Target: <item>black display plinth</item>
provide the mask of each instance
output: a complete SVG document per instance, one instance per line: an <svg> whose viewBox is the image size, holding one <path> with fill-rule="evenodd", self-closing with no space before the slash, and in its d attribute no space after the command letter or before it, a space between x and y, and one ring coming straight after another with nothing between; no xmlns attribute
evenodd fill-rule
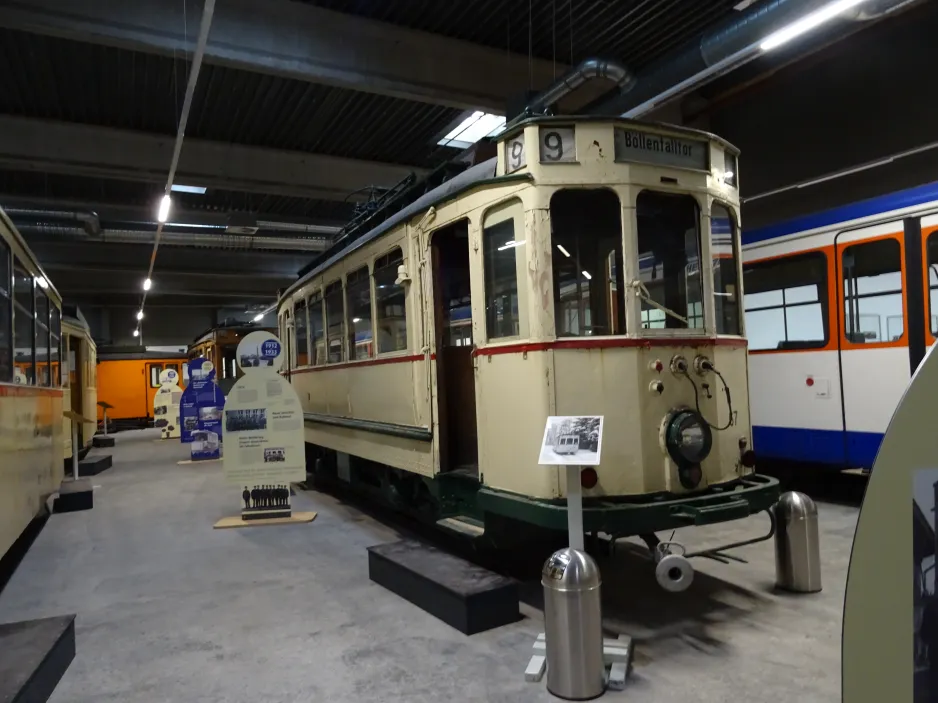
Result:
<svg viewBox="0 0 938 703"><path fill-rule="evenodd" d="M58 495L53 504L53 513L59 513L89 510L93 508L93 488L89 480L82 479L66 481L61 484Z"/></svg>
<svg viewBox="0 0 938 703"><path fill-rule="evenodd" d="M48 700L73 659L75 654L74 614L19 622L0 624L0 700L12 703L40 703Z"/></svg>
<svg viewBox="0 0 938 703"><path fill-rule="evenodd" d="M112 460L111 455L106 454L87 457L78 463L79 476L91 476L96 475L108 469L112 466Z"/></svg>

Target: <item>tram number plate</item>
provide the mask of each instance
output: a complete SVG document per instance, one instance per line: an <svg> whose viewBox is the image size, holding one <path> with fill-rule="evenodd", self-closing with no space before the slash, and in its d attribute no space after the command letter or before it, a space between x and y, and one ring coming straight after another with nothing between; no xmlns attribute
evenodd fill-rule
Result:
<svg viewBox="0 0 938 703"><path fill-rule="evenodd" d="M523 132L516 137L505 143L506 174L512 173L526 166L526 158L524 142L524 134Z"/></svg>
<svg viewBox="0 0 938 703"><path fill-rule="evenodd" d="M560 163L576 161L575 137L575 129L571 127L541 127L539 131L539 157L541 163Z"/></svg>

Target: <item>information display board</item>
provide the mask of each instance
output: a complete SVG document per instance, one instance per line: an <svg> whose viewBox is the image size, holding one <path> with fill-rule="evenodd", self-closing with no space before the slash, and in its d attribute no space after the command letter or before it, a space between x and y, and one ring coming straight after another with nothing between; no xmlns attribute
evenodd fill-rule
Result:
<svg viewBox="0 0 938 703"><path fill-rule="evenodd" d="M155 426L161 430L161 439L174 439L181 437L180 422L180 405L182 401L182 389L178 386L179 374L175 369L164 369L159 376L160 387L154 397L154 410Z"/></svg>
<svg viewBox="0 0 938 703"><path fill-rule="evenodd" d="M283 363L283 347L275 335L264 331L255 331L243 338L238 346L237 361L244 373L229 392L224 414L224 431L226 438L224 465L227 480L241 488L242 516L244 520L274 517L288 517L291 513L289 483L306 479L303 411L298 396L289 382L278 373Z"/></svg>
<svg viewBox="0 0 938 703"><path fill-rule="evenodd" d="M194 461L220 458L222 438L222 424L221 419L225 404L225 397L215 382L215 368L211 362L201 357L188 362L189 382L181 397L180 410L181 442L190 444L190 457Z"/></svg>

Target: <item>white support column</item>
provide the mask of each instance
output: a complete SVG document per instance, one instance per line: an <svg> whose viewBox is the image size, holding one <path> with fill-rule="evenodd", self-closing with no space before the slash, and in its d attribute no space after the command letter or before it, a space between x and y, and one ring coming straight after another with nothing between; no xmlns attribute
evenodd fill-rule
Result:
<svg viewBox="0 0 938 703"><path fill-rule="evenodd" d="M580 466L568 465L566 479L568 527L568 539L570 547L577 550L585 551L583 522L582 492L580 478Z"/></svg>

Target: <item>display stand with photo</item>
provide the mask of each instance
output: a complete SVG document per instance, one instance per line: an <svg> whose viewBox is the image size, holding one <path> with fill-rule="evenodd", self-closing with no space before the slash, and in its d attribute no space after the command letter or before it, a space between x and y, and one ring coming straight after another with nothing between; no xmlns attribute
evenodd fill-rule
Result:
<svg viewBox="0 0 938 703"><path fill-rule="evenodd" d="M212 362L200 357L189 362L189 384L182 394L179 412L180 438L182 442L190 444L190 460L186 463L217 460L221 457L222 437L222 415L225 405L225 397L215 382L216 371Z"/></svg>
<svg viewBox="0 0 938 703"><path fill-rule="evenodd" d="M244 374L229 391L223 418L226 449L224 456L225 475L228 482L238 487L241 500L241 515L236 518L224 518L215 527L231 527L274 522L310 522L316 513L297 513L292 510L290 483L306 480L306 464L303 411L299 398L290 383L278 373L283 363L283 347L275 335L262 331L255 331L243 338L238 346L237 359Z"/></svg>
<svg viewBox="0 0 938 703"><path fill-rule="evenodd" d="M160 387L154 397L154 426L160 429L162 439L175 439L181 437L180 420L180 407L183 391L178 384L179 374L175 369L164 369L159 376Z"/></svg>

